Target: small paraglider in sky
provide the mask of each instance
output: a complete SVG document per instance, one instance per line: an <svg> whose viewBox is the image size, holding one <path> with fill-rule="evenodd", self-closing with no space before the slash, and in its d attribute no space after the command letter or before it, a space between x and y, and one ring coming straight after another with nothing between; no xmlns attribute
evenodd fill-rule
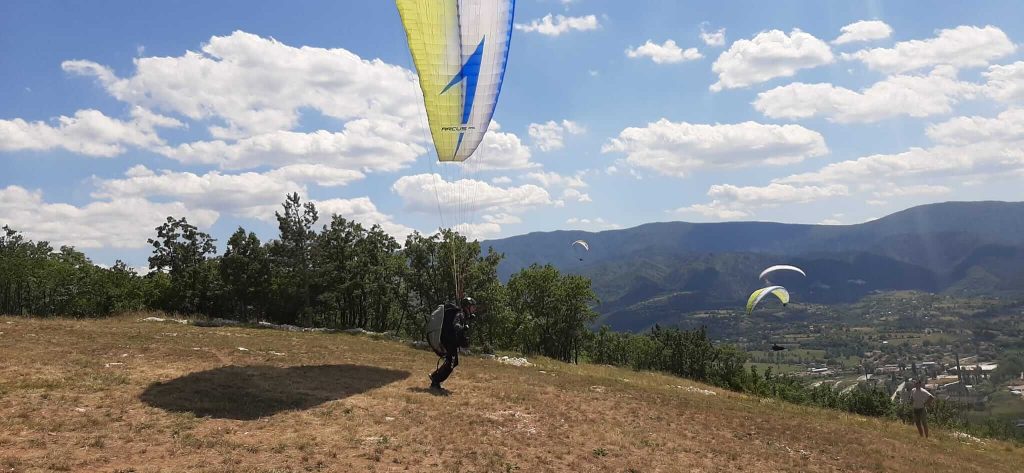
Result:
<svg viewBox="0 0 1024 473"><path fill-rule="evenodd" d="M789 271L796 272L806 277L806 273L801 269L795 266L789 265L775 265L763 270L760 274L759 279L767 281L767 276L778 271Z"/></svg>
<svg viewBox="0 0 1024 473"><path fill-rule="evenodd" d="M783 306L787 305L790 300L790 294L783 286L769 286L755 291L749 296L746 308L747 315L750 315L756 307L763 299L769 295L774 295L782 302Z"/></svg>
<svg viewBox="0 0 1024 473"><path fill-rule="evenodd" d="M771 350L776 352L785 350L786 348L777 344L773 344L771 348Z"/></svg>
<svg viewBox="0 0 1024 473"><path fill-rule="evenodd" d="M576 240L570 245L578 259L582 262L584 259L583 257L589 252L590 248L589 244L583 240Z"/></svg>

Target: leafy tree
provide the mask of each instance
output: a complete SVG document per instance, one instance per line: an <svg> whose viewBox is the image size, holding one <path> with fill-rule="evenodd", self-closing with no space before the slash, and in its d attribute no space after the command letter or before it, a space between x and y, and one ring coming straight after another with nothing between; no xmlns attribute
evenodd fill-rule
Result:
<svg viewBox="0 0 1024 473"><path fill-rule="evenodd" d="M163 298L166 310L188 313L202 312L203 306L210 303L213 279L207 266L207 256L216 253L215 241L210 235L200 231L194 226L188 223L186 218L177 219L168 216L166 222L157 228L157 238L147 240L153 248L153 253L149 258L149 266L152 271L167 272L170 277L169 294Z"/></svg>
<svg viewBox="0 0 1024 473"><path fill-rule="evenodd" d="M575 361L582 349L587 327L598 315L589 307L596 299L589 280L577 275L562 275L552 264L542 266L535 264L511 276L507 285L509 306L514 321L512 329L519 339L520 350L527 353L537 353L565 361Z"/></svg>
<svg viewBox="0 0 1024 473"><path fill-rule="evenodd" d="M271 284L270 261L267 250L261 243L258 237L252 232L247 233L241 226L229 239L224 256L220 260L218 270L229 298L229 312L245 321L257 320L265 316Z"/></svg>
<svg viewBox="0 0 1024 473"><path fill-rule="evenodd" d="M271 258L273 303L271 307L272 316L277 322L296 323L302 316L309 323L311 316L310 312L314 297L310 287L313 281L312 250L317 234L311 229L318 219L318 213L313 202L302 203L300 197L296 192L287 196L282 206L283 211L275 213L280 233L279 238L269 244L269 254Z"/></svg>

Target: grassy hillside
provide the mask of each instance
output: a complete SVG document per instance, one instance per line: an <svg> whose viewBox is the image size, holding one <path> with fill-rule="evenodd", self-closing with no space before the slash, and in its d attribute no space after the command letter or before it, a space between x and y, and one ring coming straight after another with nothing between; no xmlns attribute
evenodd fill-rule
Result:
<svg viewBox="0 0 1024 473"><path fill-rule="evenodd" d="M204 328L168 323L140 322L136 317L93 321L0 318L0 467L0 471L215 471L219 472L362 471L500 472L505 471L793 471L1008 472L1024 463L1024 448L996 441L957 441L950 432L936 432L931 440L920 440L912 427L880 420L765 401L666 376L598 366L574 366L538 359L533 367L513 367L483 358L466 357L448 384L449 396L437 396L426 390L426 372L434 367L434 355L398 343L342 334L319 334L231 328Z"/></svg>

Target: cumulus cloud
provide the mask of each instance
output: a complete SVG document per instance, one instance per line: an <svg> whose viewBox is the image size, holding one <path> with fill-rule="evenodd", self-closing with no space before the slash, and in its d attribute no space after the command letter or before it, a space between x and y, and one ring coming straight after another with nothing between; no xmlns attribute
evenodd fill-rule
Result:
<svg viewBox="0 0 1024 473"><path fill-rule="evenodd" d="M962 178L984 176L995 177L1024 170L1024 113L1019 109L1011 109L1000 113L996 118L982 117L959 117L929 127L927 133L937 144L928 148L915 147L903 152L892 154L878 154L830 164L816 171L792 175L776 180L781 183L799 184L848 183L874 183L880 175L890 179Z"/></svg>
<svg viewBox="0 0 1024 473"><path fill-rule="evenodd" d="M485 215L481 218L486 222L500 225L509 224L515 224L522 223L522 219L520 217L506 213L500 213L492 215Z"/></svg>
<svg viewBox="0 0 1024 473"><path fill-rule="evenodd" d="M613 223L606 221L603 217L591 218L583 218L573 217L566 220L566 224L570 225L573 228L577 229L594 230L598 231L603 230L613 230L623 228L620 224Z"/></svg>
<svg viewBox="0 0 1024 473"><path fill-rule="evenodd" d="M482 211L502 213L517 213L531 208L554 204L546 190L538 186L530 184L514 187L497 187L486 182L470 179L464 179L452 182L446 181L442 176L435 174L418 174L400 177L392 186L392 191L401 198L406 209L426 213L436 213L439 205L443 212L457 212L461 213Z"/></svg>
<svg viewBox="0 0 1024 473"><path fill-rule="evenodd" d="M588 186L586 182L582 179L582 172L572 176L563 175L555 172L530 172L524 178L539 182L542 186L548 189L565 187L566 188L584 188Z"/></svg>
<svg viewBox="0 0 1024 473"><path fill-rule="evenodd" d="M959 68L984 66L989 64L992 60L1007 56L1015 51L1016 47L1002 30L993 26L978 27L972 26L959 26L955 28L940 30L932 39L897 42L892 48L880 48L868 49L841 55L846 60L859 60L871 69L887 73L901 73L936 65L949 65Z"/></svg>
<svg viewBox="0 0 1024 473"><path fill-rule="evenodd" d="M726 38L725 34L726 30L725 28L720 28L714 31L706 31L705 28L706 24L702 24L700 31L700 38L707 46L714 47L720 47L724 46L726 42Z"/></svg>
<svg viewBox="0 0 1024 473"><path fill-rule="evenodd" d="M720 220L734 220L749 217L751 213L741 210L733 209L717 201L714 201L708 204L695 204L668 211L668 213L681 217L694 214L702 216L709 219Z"/></svg>
<svg viewBox="0 0 1024 473"><path fill-rule="evenodd" d="M631 58L641 58L645 57L650 58L653 62L658 64L677 63L700 59L703 57L696 48L689 48L684 50L678 46L674 40L669 39L662 44L658 44L649 40L644 44L635 48L626 49L626 55Z"/></svg>
<svg viewBox="0 0 1024 473"><path fill-rule="evenodd" d="M142 248L148 245L146 239L155 236L154 229L163 223L167 216L186 217L193 224L201 228L207 228L215 223L220 215L216 211L188 207L180 202L157 203L136 197L131 197L92 202L83 206L46 202L41 191L31 191L18 186L0 187L0 226L9 225L33 239L48 241L55 245L70 245L79 248Z"/></svg>
<svg viewBox="0 0 1024 473"><path fill-rule="evenodd" d="M849 24L841 28L841 34L832 43L838 45L860 42L873 41L890 37L893 31L892 27L880 20L866 20Z"/></svg>
<svg viewBox="0 0 1024 473"><path fill-rule="evenodd" d="M562 196L562 200L583 203L593 202L589 194L585 193L573 188L568 188L563 191Z"/></svg>
<svg viewBox="0 0 1024 473"><path fill-rule="evenodd" d="M771 206L788 203L805 203L833 197L848 195L849 191L846 186L839 185L821 186L796 186L773 183L766 186L748 186L742 187L731 185L712 185L709 189L707 195L717 201L760 206Z"/></svg>
<svg viewBox="0 0 1024 473"><path fill-rule="evenodd" d="M257 135L231 142L220 140L185 143L174 146L161 146L154 149L158 153L186 164L215 165L223 169L246 169L263 166L280 166L296 163L324 163L334 167L366 171L396 171L404 168L428 150L420 144L407 124L388 120L360 120L347 122L342 132L319 131L308 133L281 130Z"/></svg>
<svg viewBox="0 0 1024 473"><path fill-rule="evenodd" d="M569 120L564 120L557 122L552 120L542 124L536 123L531 123L528 128L528 133L536 147L545 152L552 151L564 148L564 139L566 134L578 135L585 133L586 129L577 123Z"/></svg>
<svg viewBox="0 0 1024 473"><path fill-rule="evenodd" d="M320 219L319 225L328 224L332 215L339 215L349 220L353 220L368 228L374 225L379 225L383 231L392 236L401 243L407 236L412 233L413 229L394 221L393 217L379 211L369 197L359 197L350 199L330 199L313 201L318 210Z"/></svg>
<svg viewBox="0 0 1024 473"><path fill-rule="evenodd" d="M626 162L635 167L651 169L661 174L682 177L699 170L710 168L734 168L758 165L780 165L800 162L806 159L827 154L828 149L821 134L797 125L771 125L749 122L734 124L692 124L684 122L678 123L664 119L641 128L627 128L602 148L605 153L617 152L627 154Z"/></svg>
<svg viewBox="0 0 1024 473"><path fill-rule="evenodd" d="M487 133L471 159L456 165L462 167L464 172L471 173L487 171L519 170L539 167L539 164L530 161L532 154L530 150L516 134L500 131L500 125L496 122L492 122Z"/></svg>
<svg viewBox="0 0 1024 473"><path fill-rule="evenodd" d="M793 29L789 35L779 30L763 31L750 40L740 40L733 43L730 48L721 54L712 66L712 70L718 75L719 80L709 88L713 91L750 86L776 78L793 76L801 69L811 68L834 62L834 57L827 43L798 29Z"/></svg>
<svg viewBox="0 0 1024 473"><path fill-rule="evenodd" d="M807 203L830 198L849 195L848 187L841 185L819 186L796 186L773 183L766 186L746 186L742 187L728 184L711 186L706 194L713 200L705 204L696 204L669 211L677 215L697 214L709 219L724 220L738 219L750 217L757 209L785 204Z"/></svg>
<svg viewBox="0 0 1024 473"><path fill-rule="evenodd" d="M998 101L1005 103L1015 103L1024 102L1024 61L1020 61L1007 65L996 65L990 66L989 70L983 74L987 81L985 85L985 93L990 97Z"/></svg>
<svg viewBox="0 0 1024 473"><path fill-rule="evenodd" d="M926 135L936 143L948 145L967 145L973 143L997 141L998 142L1010 143L1024 139L1024 108L1013 108L1004 111L994 118L974 116L968 117L956 117L945 122L929 126L926 130Z"/></svg>
<svg viewBox="0 0 1024 473"><path fill-rule="evenodd" d="M277 178L272 175L249 172L240 174L224 174L214 171L201 175L188 172L177 172L165 170L158 173L140 165L130 169L122 179L96 180L97 189L91 195L95 198L117 200L132 199L165 198L184 203L191 208L205 208L249 218L272 219L274 210L287 194L298 191L304 195L306 189L296 182Z"/></svg>
<svg viewBox="0 0 1024 473"><path fill-rule="evenodd" d="M590 15L575 17L569 17L562 15L557 15L549 14L540 19L536 19L527 24L515 24L515 29L529 33L534 32L549 36L558 36L573 31L584 31L595 30L600 27L600 23L595 15Z"/></svg>
<svg viewBox="0 0 1024 473"><path fill-rule="evenodd" d="M323 187L339 187L364 178L364 174L356 170L336 168L321 164L297 164L281 167L265 174L274 179L297 182L311 182Z"/></svg>
<svg viewBox="0 0 1024 473"><path fill-rule="evenodd" d="M329 117L346 120L357 118L387 118L419 121L421 105L415 77L411 71L379 60L366 60L347 50L289 46L275 40L239 31L227 36L214 36L198 51L189 51L177 57L144 57L135 59L135 73L128 77L118 77L110 68L88 60L65 61L62 66L67 72L94 77L116 99L151 109L180 114L193 120L211 120L210 131L214 138L233 139L294 128L298 123L301 109L309 108Z"/></svg>
<svg viewBox="0 0 1024 473"><path fill-rule="evenodd" d="M875 196L881 198L887 198L911 196L932 195L930 196L947 194L953 191L951 188L939 185L928 185L925 184L921 185L899 186L894 185L884 190L873 193Z"/></svg>
<svg viewBox="0 0 1024 473"><path fill-rule="evenodd" d="M812 84L794 83L772 89L759 94L753 104L757 110L772 118L807 118L821 115L831 121L842 123L861 122L873 122L898 116L926 117L931 115L951 113L953 105L962 100L974 98L981 90L981 86L958 80L956 68L941 65L927 75L897 75L888 77L859 92L825 83Z"/></svg>
<svg viewBox="0 0 1024 473"><path fill-rule="evenodd" d="M58 148L84 155L98 157L113 157L124 153L127 147L145 148L162 144L163 140L156 133L156 127L180 127L184 125L175 119L155 114L140 107L134 107L131 113L132 119L128 122L109 117L97 110L79 110L73 117L62 116L56 119L56 125L51 125L40 121L28 122L19 118L11 120L0 120L0 151L44 151Z"/></svg>

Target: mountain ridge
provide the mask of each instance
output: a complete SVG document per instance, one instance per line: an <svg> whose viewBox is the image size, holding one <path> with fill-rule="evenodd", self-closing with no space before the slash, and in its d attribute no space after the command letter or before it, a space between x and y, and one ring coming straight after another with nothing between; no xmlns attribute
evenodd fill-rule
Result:
<svg viewBox="0 0 1024 473"><path fill-rule="evenodd" d="M784 276L781 281L802 301L828 304L853 302L872 292L894 290L951 291L967 295L1024 294L1024 202L979 201L935 203L909 208L869 222L849 225L823 225L768 222L722 222L718 223L652 222L630 228L593 232L570 230L540 232L481 242L506 255L498 272L503 279L533 263L552 264L563 271L591 277L600 302L596 309L606 318L657 299L663 311L677 317L683 312L736 307L759 283L756 276L762 267L786 261L808 269L808 278ZM580 261L569 245L578 238L588 241L592 250ZM614 327L627 330L641 327L628 324Z"/></svg>

